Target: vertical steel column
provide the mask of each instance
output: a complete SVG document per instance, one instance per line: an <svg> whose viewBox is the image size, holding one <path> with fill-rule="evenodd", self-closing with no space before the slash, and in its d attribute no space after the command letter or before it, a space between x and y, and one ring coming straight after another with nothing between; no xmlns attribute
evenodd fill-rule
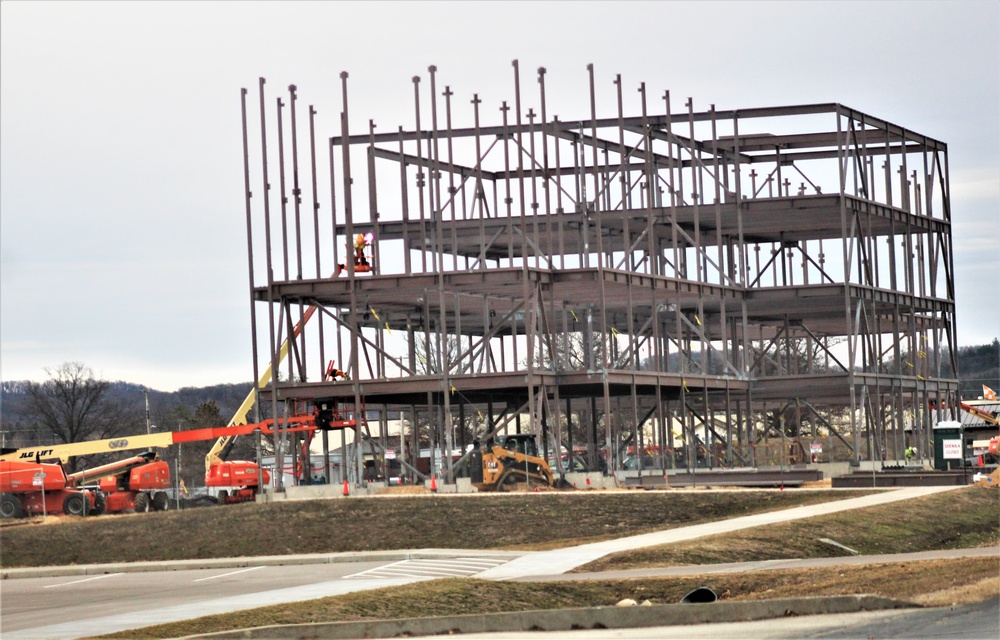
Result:
<svg viewBox="0 0 1000 640"><path fill-rule="evenodd" d="M361 428L365 418L359 383L360 373L359 358L361 330L358 319L357 282L356 282L353 256L348 252L345 261L347 267L350 290L350 308L348 312L348 320L350 327L351 346L350 353L350 374L354 396L355 415L357 424L354 428L354 439L356 454L355 460L358 484L364 486L363 470L364 466ZM350 248L354 238L351 161L350 156L348 98L347 85L348 73L345 71L340 73L343 104L341 117L344 194L345 230Z"/></svg>
<svg viewBox="0 0 1000 640"><path fill-rule="evenodd" d="M290 255L288 240L287 200L285 173L283 126L283 119L282 112L284 105L279 95L276 99L277 109L277 137L279 157L279 175L281 210L282 251L283 257L283 269L282 280L288 280L290 271L289 261Z"/></svg>
<svg viewBox="0 0 1000 640"><path fill-rule="evenodd" d="M540 129L542 136L542 175L544 198L544 212L546 224L546 241L544 245L550 268L554 265L552 254L555 246L553 231L553 225L561 225L561 221L553 222L551 206L551 181L556 179L557 191L559 190L560 169L557 156L556 166L557 170L554 175L550 174L551 168L549 164L548 146L549 130L549 123L547 119L544 76L547 70L543 67L539 67L537 71L540 96ZM558 138L555 138L556 143L558 151ZM556 412L558 417L558 402ZM534 172L534 162L532 166Z"/></svg>
<svg viewBox="0 0 1000 640"><path fill-rule="evenodd" d="M564 191L562 187L562 170L560 149L561 145L561 139L557 138L555 142L555 164L558 170L556 176L557 193L556 206L556 213L558 217L557 234L559 261L559 269L566 269L565 230L565 221L564 217L565 211L563 200ZM557 131L561 129L561 124L555 115L552 122L553 131Z"/></svg>
<svg viewBox="0 0 1000 640"><path fill-rule="evenodd" d="M288 236L287 204L288 202L285 177L285 170L283 124L283 116L282 112L284 105L279 95L276 99L277 105L277 118L280 184L281 210L282 246L284 267L283 280L288 280L290 276L290 252ZM287 301L281 300L279 308L279 316L278 337L281 338L285 321L286 311L285 306ZM287 377L291 380L294 376L293 367L294 358L290 357L288 361ZM288 341L288 348L293 351L296 347L295 339Z"/></svg>
<svg viewBox="0 0 1000 640"><path fill-rule="evenodd" d="M506 216L506 228L508 267L512 267L514 262L512 215L512 202L510 179L511 172L510 161L510 138L508 113L509 109L507 102L503 101L500 108L502 115L502 132L504 167L503 179L504 185L504 201Z"/></svg>
<svg viewBox="0 0 1000 640"><path fill-rule="evenodd" d="M617 87L619 167L617 172L620 185L621 197L620 211L622 211L622 240L623 262L626 270L634 270L631 258L632 248L629 227L629 213L632 208L629 193L630 189L629 180L629 173L626 169L629 155L626 151L624 141L624 127L621 74L617 74L613 82ZM608 178L603 189L607 192L608 200L608 209L611 210L610 201L611 184ZM648 129L643 134L648 141ZM607 146L605 146L605 157L607 158Z"/></svg>
<svg viewBox="0 0 1000 640"><path fill-rule="evenodd" d="M247 89L241 88L241 117L243 152L245 209L247 236L251 335L251 346L255 401L254 402L256 418L254 422L260 422L259 389L256 384L259 379L258 362L256 313L254 266L253 233L251 201L252 195L250 187L248 131L246 98L248 93ZM258 492L262 492L264 488L260 456L260 433L258 430L255 435L257 443L257 482ZM269 250L269 238L265 237L265 242ZM177 459L179 464L180 456L180 444ZM267 193L265 188L265 206L267 199ZM180 478L179 471L176 475Z"/></svg>
<svg viewBox="0 0 1000 640"><path fill-rule="evenodd" d="M399 163L400 171L399 185L400 189L400 206L402 220L404 275L412 275L411 255L412 249L412 228L410 221L407 164L406 160L401 159ZM404 144L403 127L399 125L398 130L399 139L398 144L398 153L402 159L404 156L405 148Z"/></svg>
<svg viewBox="0 0 1000 640"><path fill-rule="evenodd" d="M426 217L424 189L426 185L423 163L422 140L424 134L421 128L420 113L419 76L413 76L412 80L414 91L414 97L416 141L417 146L416 161L417 171L416 176L417 180L416 184L418 191L418 202L420 239L425 240L424 234ZM421 271L427 273L427 247L423 243L419 248L421 255Z"/></svg>
<svg viewBox="0 0 1000 640"><path fill-rule="evenodd" d="M526 115L528 119L528 154L530 162L530 169L531 201L530 205L532 225L532 233L533 241L525 240L527 246L532 247L535 258L534 262L535 268L540 268L543 257L552 265L547 254L542 256L542 248L545 243L542 242L539 224L539 206L537 188L537 180L535 139L536 135L534 119L538 116L530 107ZM527 210L522 210L522 221L527 219ZM521 171L521 181L525 180L523 167ZM525 149L521 148L519 157L524 155Z"/></svg>
<svg viewBox="0 0 1000 640"><path fill-rule="evenodd" d="M261 129L262 173L264 192L265 242L267 259L268 305L269 327L269 348L271 369L275 376L271 384L272 420L280 426L273 433L275 452L275 460L278 471L275 480L275 489L279 492L284 491L282 474L280 472L283 453L280 445L283 426L279 422L277 385L278 357L275 322L273 309L275 301L273 293L274 283L272 264L269 199L270 185L268 181L266 118L264 95L265 78L259 77L259 105ZM279 99L279 129L280 133L280 97ZM279 134L279 153L281 147Z"/></svg>
<svg viewBox="0 0 1000 640"><path fill-rule="evenodd" d="M317 112L311 104L309 110L309 129L311 172L311 181L313 201L313 227L315 262L315 273L314 277L318 279L323 277L321 262L320 227L319 213L320 207L318 192L318 183L315 138L315 116ZM318 320L318 340L320 375L323 375L326 358L325 345L324 314L320 313ZM302 320L304 331L304 325L308 317ZM307 314L312 314L311 310Z"/></svg>
<svg viewBox="0 0 1000 640"><path fill-rule="evenodd" d="M335 273L338 278L341 274L337 248L339 240L337 232L336 195L335 164L335 145L331 137L329 153L330 171L331 213L331 231L334 261L337 266ZM341 325L335 325L336 349L336 361L341 363L341 367L350 367L344 356L343 333ZM352 255L350 248L350 241L345 248L345 263L350 262ZM334 310L339 315L340 311L339 307Z"/></svg>
<svg viewBox="0 0 1000 640"><path fill-rule="evenodd" d="M431 166L430 171L429 208L434 231L435 244L432 264L436 274L444 273L443 208L441 201L441 185L438 129L437 120L436 66L432 65L428 67L430 82L431 134L428 151Z"/></svg>
<svg viewBox="0 0 1000 640"><path fill-rule="evenodd" d="M841 216L841 236L844 273L845 324L848 334L847 346L848 350L848 369L847 373L850 399L850 412L852 424L855 463L860 461L861 441L860 443L861 429L856 419L857 409L855 386L856 347L852 316L852 302L850 282L850 266L851 254L849 248L849 235L847 217L847 205L844 193L845 186L844 153L844 147L847 142L843 132L841 111L837 110L835 114L837 125L839 205Z"/></svg>
<svg viewBox="0 0 1000 640"><path fill-rule="evenodd" d="M476 183L474 202L478 203L479 236L480 252L476 265L480 271L485 271L487 266L485 221L487 214L485 207L485 190L483 184L483 176L482 163L483 159L480 126L480 114L479 107L481 103L478 94L474 94L472 99L474 122L475 162L474 166Z"/></svg>
<svg viewBox="0 0 1000 640"><path fill-rule="evenodd" d="M654 187L658 184L658 175L654 168L653 143L653 137L648 117L646 87L644 82L639 85L638 91L641 97L641 110L642 126L644 134L645 162L646 199L647 209L645 213L646 221L648 271L650 275L657 276L663 273L654 226L655 208L659 206L656 200ZM621 121L619 126L623 128Z"/></svg>

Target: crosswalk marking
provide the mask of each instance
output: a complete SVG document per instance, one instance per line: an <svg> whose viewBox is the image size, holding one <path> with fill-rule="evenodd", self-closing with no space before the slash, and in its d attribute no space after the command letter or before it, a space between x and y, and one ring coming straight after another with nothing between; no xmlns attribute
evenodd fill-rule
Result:
<svg viewBox="0 0 1000 640"><path fill-rule="evenodd" d="M343 579L403 578L416 577L465 577L473 575L507 562L508 558L485 558L413 559L403 560L347 576Z"/></svg>

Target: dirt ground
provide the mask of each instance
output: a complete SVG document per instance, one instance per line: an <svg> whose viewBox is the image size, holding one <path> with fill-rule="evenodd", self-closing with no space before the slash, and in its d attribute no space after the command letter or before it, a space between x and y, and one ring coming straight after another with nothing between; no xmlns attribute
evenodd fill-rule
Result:
<svg viewBox="0 0 1000 640"><path fill-rule="evenodd" d="M978 486L985 488L1000 489L1000 466L991 473L991 474L975 483Z"/></svg>

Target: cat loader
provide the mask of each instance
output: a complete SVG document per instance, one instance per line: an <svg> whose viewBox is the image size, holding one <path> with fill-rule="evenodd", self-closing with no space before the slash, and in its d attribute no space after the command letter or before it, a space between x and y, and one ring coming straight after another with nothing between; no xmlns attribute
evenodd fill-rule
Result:
<svg viewBox="0 0 1000 640"><path fill-rule="evenodd" d="M482 491L502 491L517 482L544 484L551 487L554 483L553 473L546 461L539 456L534 434L518 434L500 437L497 443L492 438L483 445L475 443L470 458L472 484Z"/></svg>

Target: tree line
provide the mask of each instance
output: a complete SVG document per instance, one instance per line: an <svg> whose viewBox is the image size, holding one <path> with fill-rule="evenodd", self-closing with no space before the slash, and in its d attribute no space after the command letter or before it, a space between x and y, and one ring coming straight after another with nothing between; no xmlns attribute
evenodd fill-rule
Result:
<svg viewBox="0 0 1000 640"><path fill-rule="evenodd" d="M252 383L215 385L206 387L187 387L171 392L157 391L132 382L99 380L90 367L78 362L69 362L47 370L48 379L43 382L25 381L7 381L0 383L0 436L4 449L53 444L61 444L147 433L147 397L150 432L168 432L226 425L252 387ZM182 451L171 450L159 452L173 467L176 460L180 459L182 476L188 486L203 485L204 457L213 442L188 444ZM118 455L83 456L69 460L67 471L73 471L122 458ZM231 453L230 459L253 458L252 438L242 438Z"/></svg>

